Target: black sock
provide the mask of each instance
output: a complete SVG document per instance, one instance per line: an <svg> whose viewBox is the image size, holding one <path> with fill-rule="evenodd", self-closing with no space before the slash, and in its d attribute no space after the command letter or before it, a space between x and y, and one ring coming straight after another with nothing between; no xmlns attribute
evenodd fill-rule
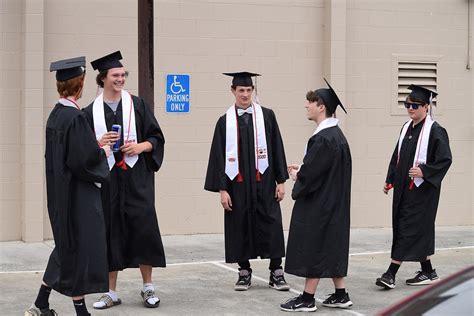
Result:
<svg viewBox="0 0 474 316"><path fill-rule="evenodd" d="M337 298L344 298L344 297L346 293L345 288L339 289L336 288L335 290L335 294Z"/></svg>
<svg viewBox="0 0 474 316"><path fill-rule="evenodd" d="M429 260L423 261L420 262L422 271L424 272L431 273L433 270L431 263L432 262L428 259Z"/></svg>
<svg viewBox="0 0 474 316"><path fill-rule="evenodd" d="M51 288L47 286L42 284L39 290L39 292L35 302L35 306L40 309L45 309L49 308L49 297L51 292Z"/></svg>
<svg viewBox="0 0 474 316"><path fill-rule="evenodd" d="M314 293L312 294L308 293L304 291L302 295L302 298L303 302L312 302L314 298Z"/></svg>
<svg viewBox="0 0 474 316"><path fill-rule="evenodd" d="M281 263L282 265L282 259L280 258L274 258L270 260L269 269L272 272L276 271L274 270L282 269Z"/></svg>
<svg viewBox="0 0 474 316"><path fill-rule="evenodd" d="M399 267L400 269L400 264L397 264L392 262L389 267L387 271L388 272L390 272L395 278L396 272L397 274Z"/></svg>
<svg viewBox="0 0 474 316"><path fill-rule="evenodd" d="M239 271L242 270L246 270L250 272L251 273L252 271L251 266L249 261L248 260L246 261L240 262L238 263L239 267Z"/></svg>
<svg viewBox="0 0 474 316"><path fill-rule="evenodd" d="M88 316L92 315L88 312L87 307L85 303L85 298L78 300L73 300L74 307L76 311L77 316Z"/></svg>

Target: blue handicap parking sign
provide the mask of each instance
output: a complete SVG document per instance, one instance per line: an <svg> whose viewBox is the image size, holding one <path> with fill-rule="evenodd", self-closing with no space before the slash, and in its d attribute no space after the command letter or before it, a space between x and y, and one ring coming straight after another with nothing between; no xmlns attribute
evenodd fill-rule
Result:
<svg viewBox="0 0 474 316"><path fill-rule="evenodd" d="M181 74L168 74L167 76L166 85L167 89L166 94L166 112L173 113L184 113L189 112L190 108L189 98L190 94L189 75Z"/></svg>

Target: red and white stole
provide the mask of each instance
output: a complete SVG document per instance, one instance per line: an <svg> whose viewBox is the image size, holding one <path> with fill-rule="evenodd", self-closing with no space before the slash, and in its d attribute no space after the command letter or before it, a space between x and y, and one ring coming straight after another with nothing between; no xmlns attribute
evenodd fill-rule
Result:
<svg viewBox="0 0 474 316"><path fill-rule="evenodd" d="M122 125L123 133L125 139L123 143L137 143L137 137L135 115L133 102L131 94L124 90L121 91L122 109L122 113L123 121ZM105 120L104 108L103 93L101 93L95 98L93 105L93 109L94 129L97 141L99 141L103 135L107 132L107 128ZM124 162L132 169L139 157L138 155L130 156L124 154ZM115 160L114 155L111 154L108 158L109 171L111 170L115 164Z"/></svg>
<svg viewBox="0 0 474 316"><path fill-rule="evenodd" d="M415 154L413 163L413 167L417 167L419 164L426 164L428 143L432 125L435 122L430 115L427 115L418 139ZM398 157L397 164L400 157L400 152L403 140L410 125L413 121L410 119L403 127L399 138L398 145ZM418 187L424 182L423 178L416 177L411 180Z"/></svg>
<svg viewBox="0 0 474 316"><path fill-rule="evenodd" d="M237 110L235 104L229 107L226 113L226 141L225 172L228 177L232 180L239 174L238 139L239 136L237 118ZM253 113L252 117L253 121L254 139L254 147L256 170L256 174L257 182L260 178L260 174L263 174L269 165L268 160L267 143L265 131L265 127L262 108L258 103L252 103L251 107ZM242 181L241 174L237 181Z"/></svg>

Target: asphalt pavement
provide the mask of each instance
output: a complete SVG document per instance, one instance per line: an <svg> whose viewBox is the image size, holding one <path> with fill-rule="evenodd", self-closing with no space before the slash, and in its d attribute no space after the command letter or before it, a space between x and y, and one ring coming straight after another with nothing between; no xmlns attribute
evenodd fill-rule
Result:
<svg viewBox="0 0 474 316"><path fill-rule="evenodd" d="M151 315L289 315L279 310L279 304L301 292L304 284L304 279L286 274L286 279L292 289L288 292L280 292L268 287L268 260L251 260L253 272L252 286L247 292L235 292L233 286L237 279L237 265L224 263L224 235L215 235L184 235L162 236L167 258L167 268L154 268L153 276L156 292L162 301L157 309L148 309L143 306L140 295L142 284L141 277L138 269L129 269L119 273L118 290L122 305L99 311L93 309L92 304L100 295L87 295L86 300L89 311L94 315L100 316ZM372 315L422 288L406 286L404 280L413 277L420 268L418 263L403 263L397 275L396 288L392 290L384 290L375 285L375 281L387 268L390 261L391 228L371 228L369 229L352 229L349 268L346 287L354 304L350 309L334 309L323 307L320 303L335 290L330 279L322 279L316 293L317 305L317 315ZM36 297L50 252L54 246L51 240L42 243L0 242L0 315L22 315ZM474 263L474 226L457 226L455 227L437 227L436 238L436 253L431 260L438 274L442 278ZM53 292L50 299L50 305L61 315L75 315L71 299ZM471 311L474 310L473 300L465 304L471 304Z"/></svg>

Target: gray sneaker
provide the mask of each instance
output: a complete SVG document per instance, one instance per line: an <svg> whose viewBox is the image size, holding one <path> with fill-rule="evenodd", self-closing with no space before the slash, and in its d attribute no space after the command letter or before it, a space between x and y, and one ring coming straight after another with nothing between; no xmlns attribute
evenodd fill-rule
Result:
<svg viewBox="0 0 474 316"><path fill-rule="evenodd" d="M239 275L238 280L235 285L234 288L236 291L244 291L248 290L249 287L250 289L251 283L251 272L250 272L247 270L243 269L239 271Z"/></svg>
<svg viewBox="0 0 474 316"><path fill-rule="evenodd" d="M33 303L32 305L26 312L25 310L24 316L56 316L59 314L52 309L47 308L45 309L41 309L37 308Z"/></svg>
<svg viewBox="0 0 474 316"><path fill-rule="evenodd" d="M287 291L291 288L290 287L285 280L284 276L284 272L282 269L278 269L270 273L269 282L269 287L273 288L280 291Z"/></svg>

